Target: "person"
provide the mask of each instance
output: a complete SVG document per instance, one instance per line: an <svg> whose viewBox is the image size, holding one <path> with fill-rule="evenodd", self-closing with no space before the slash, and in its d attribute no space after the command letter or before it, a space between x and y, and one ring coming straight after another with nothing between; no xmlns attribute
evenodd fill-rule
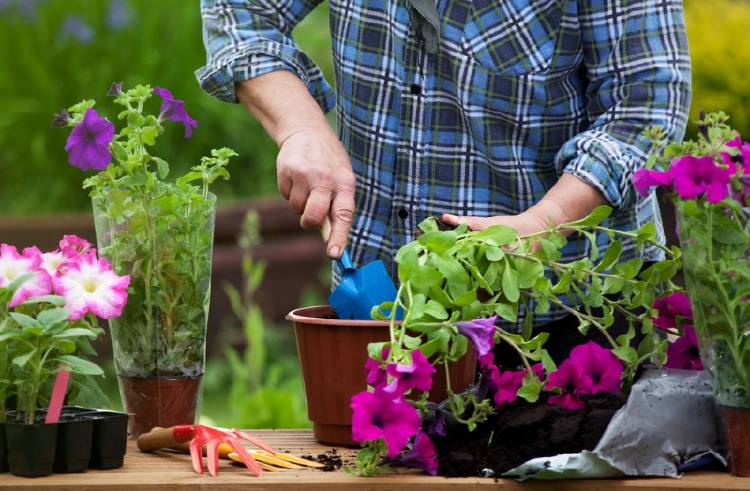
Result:
<svg viewBox="0 0 750 491"><path fill-rule="evenodd" d="M420 221L435 215L451 226L466 222L474 230L501 223L527 234L588 215L600 203L615 208L606 225L626 231L653 221L663 241L663 229L656 196L640 197L632 185L633 172L644 165L650 147L642 132L650 125L661 125L672 140L683 137L690 101L690 62L681 0L330 0L329 8L336 91L331 88L313 61L296 44L291 31L322 0L201 0L207 63L195 73L204 91L225 101L243 104L279 145L277 164L278 187L306 228L317 228L328 214L333 219L327 254L336 259L349 241L353 260L360 265L382 258L394 273L393 259L398 248L413 239ZM563 251L563 260L575 260L589 252L585 238L572 237ZM542 325L565 316L555 307L534 322ZM338 135L330 128L325 113L336 107ZM644 261L659 260L661 254L656 247L643 251ZM635 256L633 244L625 245L623 259Z"/></svg>

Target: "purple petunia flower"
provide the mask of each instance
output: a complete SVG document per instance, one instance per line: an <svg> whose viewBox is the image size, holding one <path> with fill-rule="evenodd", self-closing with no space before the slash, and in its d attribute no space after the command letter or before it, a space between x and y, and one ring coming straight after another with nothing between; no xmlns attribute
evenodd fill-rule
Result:
<svg viewBox="0 0 750 491"><path fill-rule="evenodd" d="M160 110L159 120L169 120L174 122L183 123L185 130L185 138L190 138L192 135L192 130L198 126L198 122L190 117L187 113L184 107L184 102L175 98L169 90L161 87L154 87L153 92L159 96L163 100Z"/></svg>
<svg viewBox="0 0 750 491"><path fill-rule="evenodd" d="M495 326L498 316L494 316L486 319L478 319L471 321L457 323L456 325L460 334L466 336L472 343L477 353L477 357L482 357L492 350L494 343L494 338L496 330Z"/></svg>
<svg viewBox="0 0 750 491"><path fill-rule="evenodd" d="M108 147L114 137L115 126L105 118L100 117L96 110L89 108L86 112L82 121L73 128L66 142L65 149L69 154L69 163L83 170L91 169L99 171L105 169L112 160L112 154Z"/></svg>
<svg viewBox="0 0 750 491"><path fill-rule="evenodd" d="M667 355L667 361L664 366L668 368L672 368L692 370L701 370L704 368L700 357L700 352L696 332L692 325L688 324L683 326L683 335L669 345Z"/></svg>
<svg viewBox="0 0 750 491"><path fill-rule="evenodd" d="M736 166L731 166L726 169L722 168L716 164L711 156L697 157L688 155L675 160L670 167L669 172L673 179L674 191L683 199L695 199L704 195L709 203L717 203L726 198L729 192L729 183L736 170Z"/></svg>
<svg viewBox="0 0 750 491"><path fill-rule="evenodd" d="M402 466L424 470L428 475L437 475L438 467L437 453L433 444L429 437L426 433L419 431L415 437L412 448L397 460L397 464Z"/></svg>
<svg viewBox="0 0 750 491"><path fill-rule="evenodd" d="M420 415L412 405L402 398L394 399L392 395L377 390L373 393L364 391L352 396L350 405L353 413L352 420L352 439L358 442L364 442L383 439L388 449L388 456L393 457L398 455L408 442L420 429Z"/></svg>
<svg viewBox="0 0 750 491"><path fill-rule="evenodd" d="M494 374L493 385L497 388L493 399L496 407L498 408L504 404L509 404L513 402L517 399L517 394L522 385L527 370L509 371L502 372L498 369Z"/></svg>
<svg viewBox="0 0 750 491"><path fill-rule="evenodd" d="M672 176L666 171L660 171L645 169L640 169L634 173L633 182L636 190L640 195L644 197L648 196L652 187L670 186L672 183Z"/></svg>
<svg viewBox="0 0 750 491"><path fill-rule="evenodd" d="M94 33L91 27L82 18L72 15L66 18L61 29L59 37L63 41L70 39L74 39L84 44L90 43L93 39Z"/></svg>
<svg viewBox="0 0 750 491"><path fill-rule="evenodd" d="M590 342L577 346L572 350L569 358L581 371L586 376L590 378L591 382L591 394L595 394L600 392L619 393L623 369L622 362L609 350L590 340Z"/></svg>
<svg viewBox="0 0 750 491"><path fill-rule="evenodd" d="M392 382L383 388L384 392L399 396L414 388L421 391L429 391L432 386L432 376L435 372L435 368L430 363L421 351L417 349L411 353L412 361L411 365L390 363L387 367L387 374L393 378Z"/></svg>
<svg viewBox="0 0 750 491"><path fill-rule="evenodd" d="M654 326L664 330L675 329L678 325L678 319L689 320L693 320L693 315L689 297L684 292L673 292L654 301L654 307L658 312L658 316L653 319Z"/></svg>
<svg viewBox="0 0 750 491"><path fill-rule="evenodd" d="M549 389L559 388L561 393L549 397L549 403L554 404L565 409L574 410L584 409L584 404L579 396L592 393L592 382L590 377L584 373L581 367L569 358L560 365L557 370L551 373L547 379L546 388Z"/></svg>

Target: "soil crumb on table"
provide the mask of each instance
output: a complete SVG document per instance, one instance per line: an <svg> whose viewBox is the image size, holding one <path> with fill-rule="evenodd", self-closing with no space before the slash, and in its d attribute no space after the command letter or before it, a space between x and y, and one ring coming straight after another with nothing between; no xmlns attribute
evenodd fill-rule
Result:
<svg viewBox="0 0 750 491"><path fill-rule="evenodd" d="M618 394L598 394L583 398L587 408L579 411L565 410L542 401L532 405L520 400L502 409L470 433L464 425L455 425L448 428L446 437L434 439L438 457L440 475L449 477L468 476L495 477L533 458L553 456L564 453L575 453L594 448L603 434L615 412L625 403L625 396Z"/></svg>
<svg viewBox="0 0 750 491"><path fill-rule="evenodd" d="M316 456L308 455L303 455L302 458L305 459L315 461L323 465L319 470L326 472L331 472L339 470L343 466L343 461L341 456L335 448L333 448L328 451L321 453Z"/></svg>

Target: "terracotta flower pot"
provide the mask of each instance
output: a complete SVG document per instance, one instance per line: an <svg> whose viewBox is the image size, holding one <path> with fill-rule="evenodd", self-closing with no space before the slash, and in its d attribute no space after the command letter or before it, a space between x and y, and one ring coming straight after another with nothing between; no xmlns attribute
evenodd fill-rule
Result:
<svg viewBox="0 0 750 491"><path fill-rule="evenodd" d="M120 380L127 412L132 414L129 423L128 430L131 438L135 438L157 426L162 427L169 427L180 424L193 424L199 411L199 399L202 376L192 377L160 378L141 378L120 376Z"/></svg>
<svg viewBox="0 0 750 491"><path fill-rule="evenodd" d="M737 408L719 405L720 415L722 422L724 438L728 459L729 470L733 475L745 477L750 477L750 408Z"/></svg>
<svg viewBox="0 0 750 491"><path fill-rule="evenodd" d="M357 445L351 438L351 419L350 398L367 387L364 365L367 359L367 347L368 343L388 341L389 337L388 322L371 320L336 320L330 305L296 309L286 317L294 323L295 332L305 388L309 416L317 440L325 444L353 446ZM473 382L476 374L476 357L473 350L469 350L463 358L450 367L451 385L456 392L462 391ZM438 402L446 398L447 394L444 377L436 376L431 393L431 401Z"/></svg>

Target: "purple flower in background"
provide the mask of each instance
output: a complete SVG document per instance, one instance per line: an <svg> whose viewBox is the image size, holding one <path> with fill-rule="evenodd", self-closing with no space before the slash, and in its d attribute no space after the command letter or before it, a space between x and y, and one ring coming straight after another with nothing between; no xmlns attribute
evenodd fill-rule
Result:
<svg viewBox="0 0 750 491"><path fill-rule="evenodd" d="M67 126L71 119L69 114L67 110L63 110L56 114L50 125L50 126L54 128L58 128Z"/></svg>
<svg viewBox="0 0 750 491"><path fill-rule="evenodd" d="M169 90L161 87L154 87L153 92L161 98L163 102L161 106L159 119L162 120L166 119L175 122L182 123L185 128L185 137L189 139L192 135L192 129L198 126L198 122L190 117L187 113L184 107L184 102L175 98Z"/></svg>
<svg viewBox="0 0 750 491"><path fill-rule="evenodd" d="M692 325L686 324L683 328L683 335L669 345L667 354L668 358L665 367L670 368L693 370L703 370L703 365L701 360L696 331Z"/></svg>
<svg viewBox="0 0 750 491"><path fill-rule="evenodd" d="M59 37L63 41L70 39L75 39L80 42L86 44L92 41L94 36L92 28L82 19L80 17L71 15L66 18L61 29Z"/></svg>
<svg viewBox="0 0 750 491"><path fill-rule="evenodd" d="M460 322L456 324L459 333L467 337L473 344L477 353L478 358L482 357L492 350L494 344L495 326L498 316L494 316L486 319L478 319L466 322Z"/></svg>
<svg viewBox="0 0 750 491"><path fill-rule="evenodd" d="M652 187L670 186L672 183L672 176L666 171L658 171L646 169L640 169L634 173L633 182L636 190L640 195L644 197L648 196Z"/></svg>
<svg viewBox="0 0 750 491"><path fill-rule="evenodd" d="M711 156L697 157L688 155L675 160L668 171L673 178L673 186L678 195L683 199L695 199L705 194L707 200L711 203L718 203L727 197L729 190L729 184L732 176L736 171L736 167L722 168L717 165Z"/></svg>
<svg viewBox="0 0 750 491"><path fill-rule="evenodd" d="M415 437L412 448L396 461L398 464L406 467L421 469L430 475L437 475L438 467L437 453L433 444L429 437L426 433L419 431Z"/></svg>
<svg viewBox="0 0 750 491"><path fill-rule="evenodd" d="M122 93L123 83L124 82L113 82L108 90L106 95L113 97L117 97L118 96Z"/></svg>
<svg viewBox="0 0 750 491"><path fill-rule="evenodd" d="M133 16L132 11L127 3L123 0L112 0L110 3L107 15L107 25L113 30L117 31L126 27L131 23Z"/></svg>
<svg viewBox="0 0 750 491"><path fill-rule="evenodd" d="M96 110L89 108L86 112L82 121L73 128L66 142L65 149L69 154L69 163L83 170L91 169L99 171L105 169L113 159L109 147L114 135L114 125L105 118L100 117Z"/></svg>

